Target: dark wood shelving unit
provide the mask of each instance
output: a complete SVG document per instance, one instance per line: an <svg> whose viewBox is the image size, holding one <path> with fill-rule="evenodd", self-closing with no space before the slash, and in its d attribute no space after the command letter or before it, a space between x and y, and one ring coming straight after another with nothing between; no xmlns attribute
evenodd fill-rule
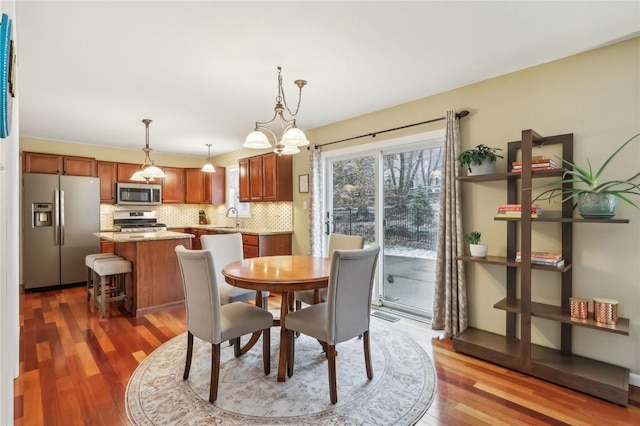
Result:
<svg viewBox="0 0 640 426"><path fill-rule="evenodd" d="M591 313L585 320L570 317L569 300L573 291L572 285L573 229L574 224L619 224L630 223L625 219L586 219L574 216L572 200L563 202L561 212L544 212L535 219L527 215L519 218L493 218L507 225L507 256L488 256L484 258L461 256L456 259L461 261L502 266L506 269L505 297L492 306L505 312L505 336L471 327L453 338L454 350L527 374L624 406L628 406L629 388L629 369L576 355L572 351L573 327L580 327L627 336L631 330L629 318L618 318L617 324L609 325L596 322ZM531 171L532 148L547 145L561 145L563 159L573 162L573 134L567 134L548 137L542 137L531 130L524 130L520 141L509 142L507 160L509 165L521 156L522 172L458 177L459 181L472 183L496 181L505 181L507 185L507 204L531 205L533 180L538 178L561 177L566 170ZM563 268L533 264L530 260L532 249L532 226L537 222L557 223L561 228L561 250L565 264ZM532 301L532 270L548 271L561 274L561 298L559 306ZM532 317L558 322L560 329L560 349L553 349L532 343ZM516 250L522 251L522 262L514 262Z"/></svg>

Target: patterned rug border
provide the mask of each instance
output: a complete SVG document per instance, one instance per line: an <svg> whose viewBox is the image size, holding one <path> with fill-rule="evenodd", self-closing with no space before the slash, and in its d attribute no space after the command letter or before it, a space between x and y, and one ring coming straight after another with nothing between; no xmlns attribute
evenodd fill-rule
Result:
<svg viewBox="0 0 640 426"><path fill-rule="evenodd" d="M133 373L128 383L125 396L126 413L130 422L136 426L185 424L247 425L283 425L294 424L317 425L337 424L388 425L413 425L424 415L434 400L436 389L436 373L430 357L418 343L405 333L379 319L371 318L371 345L374 380L356 385L354 395L341 393L340 353L345 360L350 343L359 351L359 374L365 376L361 340L355 339L338 345L338 405L329 404L326 363L310 366L321 370L314 373L323 375L317 380L289 380L283 383L275 382L275 373L279 332L277 328L272 329L272 371L270 376L261 375L262 362L251 361L252 368L235 368L234 363L242 363L252 356L261 359L261 344L239 358L231 357L232 349L223 345L221 366L221 380L225 372L232 381L245 384L251 381L253 386L239 386L232 392L225 392L221 381L218 400L213 406L207 401L209 372L195 370L198 354L206 360L201 362L203 368L210 367L210 359L200 353L209 350L209 345L196 339L191 375L188 381L182 381L186 340L185 333L170 339L147 356ZM296 392L322 396L319 402L310 398L295 402L302 414L282 415L283 407L278 404L277 394L286 394L291 386L297 386ZM269 412L259 415L233 410L242 399L261 398L275 400ZM296 367L294 377L305 374L304 361L319 364L312 355L304 354L304 339L296 347ZM290 399L281 396L288 414ZM163 369L159 377L149 380L148 375L157 374L157 369ZM405 394L407 389L414 392L407 398ZM153 400L151 395L158 395L159 401ZM349 380L343 373L342 382ZM317 353L317 341L313 348ZM402 412L394 411L399 406ZM171 409L176 405L181 409Z"/></svg>

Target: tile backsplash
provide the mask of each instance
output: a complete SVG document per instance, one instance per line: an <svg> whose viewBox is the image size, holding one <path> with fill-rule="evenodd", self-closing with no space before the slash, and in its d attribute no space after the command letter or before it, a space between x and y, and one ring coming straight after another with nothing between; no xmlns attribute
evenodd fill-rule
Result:
<svg viewBox="0 0 640 426"><path fill-rule="evenodd" d="M100 204L100 226L102 230L113 229L113 212L118 210L156 210L158 223L163 223L170 227L186 227L198 224L199 211L204 210L207 216L208 224L222 226L233 226L235 222L235 217L226 217L227 206L223 205L168 204L156 206L143 206L139 209L132 208L134 206L121 207L109 204ZM291 231L293 227L293 202L264 202L262 203L252 203L250 209L251 213L250 217L240 217L239 220L242 228L281 230Z"/></svg>

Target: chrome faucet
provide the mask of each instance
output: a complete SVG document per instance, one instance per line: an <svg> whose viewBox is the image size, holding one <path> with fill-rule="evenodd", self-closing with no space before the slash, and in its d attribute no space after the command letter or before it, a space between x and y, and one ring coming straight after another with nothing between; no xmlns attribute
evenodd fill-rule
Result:
<svg viewBox="0 0 640 426"><path fill-rule="evenodd" d="M233 207L229 207L226 213L227 218L228 217L230 212L232 212L232 210L235 214L235 226L236 230L239 230L240 226L239 217L238 218L239 214L237 208Z"/></svg>

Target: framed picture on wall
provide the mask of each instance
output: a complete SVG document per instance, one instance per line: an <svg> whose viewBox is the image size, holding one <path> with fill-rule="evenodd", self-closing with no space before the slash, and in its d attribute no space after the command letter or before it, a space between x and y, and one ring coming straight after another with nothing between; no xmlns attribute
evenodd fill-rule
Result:
<svg viewBox="0 0 640 426"><path fill-rule="evenodd" d="M308 193L309 191L309 174L302 174L304 175L299 175L299 192L302 193Z"/></svg>

